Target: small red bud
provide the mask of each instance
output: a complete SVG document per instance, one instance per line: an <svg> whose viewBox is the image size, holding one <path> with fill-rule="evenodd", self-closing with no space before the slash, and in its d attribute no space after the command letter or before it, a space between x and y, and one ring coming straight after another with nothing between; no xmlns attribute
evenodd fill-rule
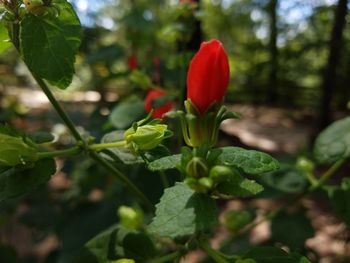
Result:
<svg viewBox="0 0 350 263"><path fill-rule="evenodd" d="M201 114L204 114L211 105L216 102L221 103L228 88L229 80L229 68L228 57L221 43L218 40L214 39L210 41L202 43L200 49L193 58L190 65L187 77L187 97L194 104Z"/></svg>
<svg viewBox="0 0 350 263"><path fill-rule="evenodd" d="M172 110L173 107L174 109L174 103L171 101L166 102L165 104L159 107L154 109L153 108L152 103L156 98L158 98L166 96L166 93L164 92L165 91L152 89L152 90L149 91L144 101L144 106L146 111L149 112L152 110L152 108L154 110L152 114L153 117L156 118L163 118L163 115L168 112Z"/></svg>
<svg viewBox="0 0 350 263"><path fill-rule="evenodd" d="M152 61L153 65L158 66L160 65L160 58L158 56L154 56L152 59Z"/></svg>
<svg viewBox="0 0 350 263"><path fill-rule="evenodd" d="M136 70L138 66L138 61L136 56L134 55L132 55L128 57L128 66L130 71Z"/></svg>
<svg viewBox="0 0 350 263"><path fill-rule="evenodd" d="M180 0L180 4L186 4L189 3L187 4L196 3L196 1L194 0Z"/></svg>

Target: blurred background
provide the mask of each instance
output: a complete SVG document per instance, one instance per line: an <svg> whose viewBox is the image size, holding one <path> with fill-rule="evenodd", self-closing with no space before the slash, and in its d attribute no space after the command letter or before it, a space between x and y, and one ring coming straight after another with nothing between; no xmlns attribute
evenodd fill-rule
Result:
<svg viewBox="0 0 350 263"><path fill-rule="evenodd" d="M250 106L243 109L248 115L258 119L265 127L269 125L284 126L300 140L295 143L306 145L311 142L316 133L322 129L340 114L345 114L349 107L350 89L349 21L347 1L324 0L302 1L241 1L237 0L169 1L120 1L104 0L99 1L71 0L84 28L82 44L76 65L76 76L69 90L80 91L85 100L104 102L113 101L136 92L146 94L146 90L153 86L161 87L176 98L180 107L185 94L186 72L190 60L202 41L217 38L223 43L230 58L231 72L231 81L226 101L237 106L243 104ZM16 52L11 49L1 55L0 62L1 86L0 93L2 112L0 118L4 121L9 115L23 112L7 105L17 103L11 100L24 99L27 90L21 89L21 96L15 98L6 96L16 94L16 87L30 87L32 82L24 66L18 61ZM271 151L295 151L300 146L285 145L276 138L277 142L270 141L265 131L259 130L261 141L266 143L261 146ZM24 104L38 107L44 98L39 93ZM227 132L244 137L250 136L239 134L238 128L232 130L227 127L223 127ZM287 110L291 119L281 120L277 118ZM303 134L291 129L295 121L299 124ZM108 109L99 107L103 114L108 116ZM67 96L72 92L64 92L61 96ZM249 138L242 138L249 143ZM269 109L274 109L271 115Z"/></svg>
<svg viewBox="0 0 350 263"><path fill-rule="evenodd" d="M143 101L150 89L162 89L178 108L182 108L186 92L186 74L190 60L202 42L215 38L222 42L228 55L231 69L231 80L225 103L232 110L242 114L242 120L229 120L223 123L219 145L232 145L267 151L282 160L293 172L278 182L270 183L271 189L264 197L271 199L248 203L262 213L276 202L273 198L299 191L307 184L294 168L299 157L309 157L314 137L332 121L348 115L350 107L350 19L348 12L350 3L346 0L158 0L71 0L83 26L83 39L79 54L76 59L76 75L71 86L65 91L53 89L83 133L89 133L98 140L108 131L125 129L146 114ZM117 220L116 209L120 204L134 205L132 199L118 183L90 161L75 158L71 160L57 160L60 169L47 186L29 196L0 205L0 242L6 245L0 247L0 251L14 255L14 250L26 262L70 262L80 247L98 232ZM58 144L63 147L73 142L45 97L36 85L14 49L0 45L0 121L29 132L45 131L55 133ZM326 204L313 199L307 199L303 204L309 211L307 215L313 226L299 231L308 233L300 250L315 254L313 262L348 262L350 253L348 229L333 216ZM123 167L127 172L156 203L162 192L160 180L141 167ZM254 243L279 242L278 238L274 239L265 226L249 239ZM225 209L241 207L246 204L238 200L225 205ZM167 175L175 181L179 178L174 171ZM178 150L175 142L174 151Z"/></svg>

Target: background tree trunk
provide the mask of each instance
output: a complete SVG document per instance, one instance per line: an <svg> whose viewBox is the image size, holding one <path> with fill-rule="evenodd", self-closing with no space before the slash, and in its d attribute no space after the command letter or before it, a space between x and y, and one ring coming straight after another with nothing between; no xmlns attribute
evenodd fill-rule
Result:
<svg viewBox="0 0 350 263"><path fill-rule="evenodd" d="M343 37L343 33L345 25L347 10L347 0L339 0L335 12L335 17L333 27L329 44L329 54L327 63L325 67L321 89L322 96L321 99L319 122L319 131L323 130L332 120L331 107L335 86L336 71L338 66L341 54L342 48Z"/></svg>
<svg viewBox="0 0 350 263"><path fill-rule="evenodd" d="M278 94L277 76L278 66L278 56L277 39L278 35L277 22L277 16L278 0L271 0L268 4L267 9L270 19L270 38L269 43L270 63L270 67L268 87L267 100L268 104L277 104Z"/></svg>
<svg viewBox="0 0 350 263"><path fill-rule="evenodd" d="M193 13L193 30L190 39L187 41L178 43L178 50L183 53L189 52L193 52L194 53L198 51L201 44L203 40L203 34L201 26L201 21L196 18ZM188 68L189 65L186 65L182 68L184 77L184 81L182 89L182 96L180 100L180 108L183 108L183 101L186 100L187 96L186 76ZM197 4L197 9L194 11L199 11L201 2L201 0L194 0Z"/></svg>
<svg viewBox="0 0 350 263"><path fill-rule="evenodd" d="M201 27L201 21L194 17L194 29L191 38L186 44L186 51L190 51L197 52L203 39L203 35ZM201 2L201 0L195 0L195 1L197 4L197 11L199 10Z"/></svg>

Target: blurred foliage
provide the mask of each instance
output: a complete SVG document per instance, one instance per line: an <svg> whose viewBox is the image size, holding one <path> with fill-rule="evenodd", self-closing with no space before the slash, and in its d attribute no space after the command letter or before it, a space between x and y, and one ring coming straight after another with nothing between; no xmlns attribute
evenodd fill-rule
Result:
<svg viewBox="0 0 350 263"><path fill-rule="evenodd" d="M100 93L109 114L109 120L102 119L98 109L91 114L88 125L94 136L106 143L115 141L120 134L116 132L109 133L113 128L125 129L145 114L141 97L145 96L147 89L158 87L165 89L172 98L179 97L179 104L185 88L187 66L193 54L184 45L191 37L196 19L200 20L205 40L216 38L222 41L230 58L231 70L230 93L226 96L229 101L261 104L269 101L267 90L271 89L269 75L271 61L268 0L238 0L234 1L202 0L198 10L190 5L181 5L175 0L128 0L106 1L94 10L79 8L79 1L73 1L84 25L82 43L76 66L76 72L71 89L94 90ZM57 236L62 245L48 256L47 262L72 262L74 257L79 262L92 255L89 246L103 240L109 243L122 242L137 235L144 236L143 232L128 231L118 226L101 233L109 227L118 223L117 207L124 205L135 207L134 200L118 180L112 177L90 160L75 159L64 161L63 167L57 167L61 180L67 179L67 184L42 186L35 193L0 204L0 226L11 230L12 215L33 232L33 243L38 244L51 234ZM280 0L278 7L277 39L278 61L276 89L278 95L276 104L285 107L315 107L319 105L321 79L328 52L328 43L333 21L334 6L325 1ZM243 179L237 174L237 181L248 183L245 187L258 194L259 198L273 198L302 193L308 185L306 173L291 163L284 163L280 170L251 178L257 181ZM0 115L0 121L7 121L27 113L18 99L5 95L10 84L32 83L27 73L16 59L16 52L11 48L7 50L7 43L0 47ZM141 159L134 156L127 150L109 149L103 153L105 158L113 161L154 202L159 201L163 188L160 176L145 169ZM294 251L303 252L305 240L313 236L314 231L303 211L294 213L283 213L274 219L271 226L272 234L270 242L278 242L289 247ZM344 30L345 41L336 81L334 109L346 109L350 95L350 30ZM344 180L341 186L329 190L332 205L341 218L349 225L349 182ZM255 213L249 206L247 210L233 211L225 217L227 229L235 233L255 219ZM17 196L37 186L28 180L26 185L16 185L16 178L9 178L10 171L0 171L0 181L15 190ZM252 248L246 235L232 238L222 249L228 253L235 253ZM333 146L332 156L320 157L333 160L349 156L341 150L348 145L347 131L335 129L345 144ZM180 160L177 155L152 163L155 171L174 168ZM0 262L20 262L13 248L0 244ZM129 256L130 251L120 251L119 245L111 250L109 246L93 253L115 253L112 258ZM154 249L152 241L145 238L144 243L151 249L137 252L139 257L153 256ZM264 160L274 166L274 162L255 155L249 160L251 167L259 168L259 160ZM67 146L69 142L65 130L55 139L59 146ZM156 220L153 224L154 231L173 232L187 230L178 225L178 229L161 229ZM330 135L325 132L319 140L320 146L328 148L327 138L334 133L334 125ZM171 184L180 178L177 172L170 170L165 173ZM137 58L137 70L131 70L128 66L128 59L131 55ZM185 217L193 221L194 215L181 214L174 208L175 221ZM286 254L277 249L267 252L290 259L298 256ZM44 174L34 174L45 182L50 177L50 166ZM35 172L34 166L19 175L24 176ZM7 38L0 25L0 42ZM118 94L114 99L108 99L107 92ZM246 258L254 258L254 251L246 253ZM254 171L241 168L243 172L254 175ZM193 196L190 192L181 197L185 199ZM235 160L223 160L237 165ZM81 116L72 116L79 121ZM208 208L212 204L203 202ZM290 229L286 233L280 229ZM150 222L146 215L145 221Z"/></svg>

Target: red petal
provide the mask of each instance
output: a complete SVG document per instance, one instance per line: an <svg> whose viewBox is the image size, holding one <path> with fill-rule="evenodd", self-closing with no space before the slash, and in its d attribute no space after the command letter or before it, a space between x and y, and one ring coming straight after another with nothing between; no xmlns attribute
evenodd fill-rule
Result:
<svg viewBox="0 0 350 263"><path fill-rule="evenodd" d="M188 88L187 96L198 109L202 113L204 113L212 103L222 101L228 87L229 81L229 64L227 55L222 45L219 41L214 39L208 42L204 42L197 53L193 58L190 65L187 77L187 90Z"/></svg>

